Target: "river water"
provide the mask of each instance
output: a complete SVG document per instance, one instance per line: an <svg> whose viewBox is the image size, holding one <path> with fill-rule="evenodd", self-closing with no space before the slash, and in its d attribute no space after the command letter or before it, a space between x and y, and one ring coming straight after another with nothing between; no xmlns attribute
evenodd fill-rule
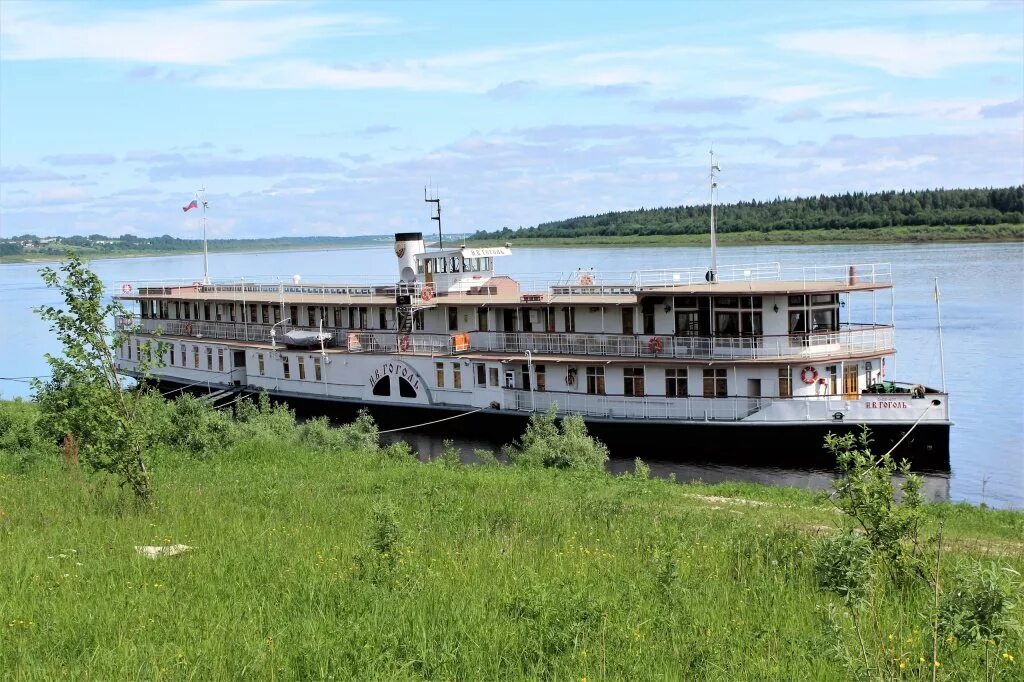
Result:
<svg viewBox="0 0 1024 682"><path fill-rule="evenodd" d="M891 263L895 282L896 362L894 379L942 386L933 279L940 279L946 377L951 399L951 474L926 474L925 489L930 498L1024 508L1024 401L1015 391L1024 386L1024 244L923 244L737 247L721 247L719 265L777 262L785 266L860 263ZM0 268L0 393L5 398L30 395L28 384L11 379L48 373L44 353L60 351L48 329L32 312L34 306L59 303L59 298L41 284L38 264L2 264ZM210 254L210 270L212 278L287 278L300 273L306 282L372 279L388 283L397 276L392 248L384 247L299 252ZM498 271L527 279L593 266L599 272L662 268L701 267L707 263L708 249L693 247L516 248L511 256L497 260ZM730 479L824 489L832 480L829 472L766 467L730 467L698 462L680 464L650 460L652 472L682 480L725 481ZM122 282L159 279L202 279L201 255L95 260L91 265L114 293ZM403 436L424 456L437 453L442 445L433 437L407 431ZM638 453L613 453L611 470L627 470ZM464 452L476 447L496 448L500 444L462 441L452 435Z"/></svg>

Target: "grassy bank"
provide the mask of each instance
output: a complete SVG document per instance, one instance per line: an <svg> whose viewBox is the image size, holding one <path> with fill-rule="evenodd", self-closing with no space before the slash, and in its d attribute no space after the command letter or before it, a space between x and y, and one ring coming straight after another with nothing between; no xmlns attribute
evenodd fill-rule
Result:
<svg viewBox="0 0 1024 682"><path fill-rule="evenodd" d="M59 464L55 450L39 443L15 418L0 421L0 515L0 668L9 679L238 679L650 679L848 679L842 649L857 646L851 630L830 631L828 607L841 599L820 589L813 562L822 537L834 534L843 520L822 494L752 485L681 485L668 481L530 466L460 465L449 457L423 465L401 447L377 448L368 432L327 430L321 422L299 427L283 410L254 414L234 425L193 405L180 408L154 430L168 434L148 451L156 496L156 508L143 511L101 478ZM927 530L943 522L943 563L951 568L975 559L1024 572L1024 514L934 503L924 507ZM875 616L894 668L904 679L931 679L933 641L924 614L934 598L930 590L905 586L887 590ZM941 679L1021 679L1022 639L1015 635L985 648L946 641L940 650ZM135 554L134 545L191 545L186 555L152 560Z"/></svg>
<svg viewBox="0 0 1024 682"><path fill-rule="evenodd" d="M359 242L340 241L336 243L330 243L306 245L293 244L281 245L266 244L260 245L211 245L208 253L265 253L322 250L334 250L352 248L369 248L388 245L386 242L367 240ZM68 249L89 260L132 258L162 256L194 256L202 254L201 246L193 250L171 249L140 249L113 251L75 247ZM66 251L52 251L37 253L25 253L0 257L0 263L53 262L62 260L66 255Z"/></svg>
<svg viewBox="0 0 1024 682"><path fill-rule="evenodd" d="M752 231L718 233L719 245L783 245L848 243L967 242L1024 241L1024 224L999 224L1001 225L896 227L892 228L817 230L777 230L768 232ZM514 246L558 247L577 246L707 246L709 236L705 234L596 236L537 238L512 238L508 240ZM474 245L493 245L504 244L505 240L470 240Z"/></svg>

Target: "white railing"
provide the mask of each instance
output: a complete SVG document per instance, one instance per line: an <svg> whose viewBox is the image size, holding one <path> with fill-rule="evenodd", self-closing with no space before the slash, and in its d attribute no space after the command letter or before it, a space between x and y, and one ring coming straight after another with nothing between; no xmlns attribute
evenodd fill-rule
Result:
<svg viewBox="0 0 1024 682"><path fill-rule="evenodd" d="M908 404L907 410L892 411L874 410L868 415L862 407L862 401L876 401L880 396L864 395L851 400L843 396L827 396L804 398L739 397L708 398L697 396L686 397L599 395L580 393L535 391L505 388L506 408L526 412L545 412L553 405L559 415L571 414L610 419L640 419L694 421L832 422L839 423L845 420L900 421L915 420L919 417L928 421L948 421L947 395L941 394L927 394L926 399L910 399L906 393L898 396ZM932 403L933 399L939 399L939 407ZM841 419L836 418L837 413L842 415Z"/></svg>
<svg viewBox="0 0 1024 682"><path fill-rule="evenodd" d="M331 283L331 276L309 276L306 283L297 283L281 278L243 278L205 283L194 280L137 280L114 285L111 293L135 296L171 296L182 288L193 289L198 293L233 293L244 299L244 294L315 295L326 297L340 295L365 297L374 296L394 297L401 286L410 287L415 304L429 305L436 295L445 293L431 288L427 297L421 297L421 291L428 286L421 282L408 285L380 283L380 276L354 276L351 283ZM521 292L549 293L559 297L629 294L644 290L706 284L707 266L631 271L602 271L582 270L566 273L530 273L512 277L519 283ZM778 263L721 265L717 271L716 278L718 282L777 280L800 282L806 287L822 282L846 284L876 284L891 283L891 265L887 263L828 265L782 266Z"/></svg>
<svg viewBox="0 0 1024 682"><path fill-rule="evenodd" d="M832 332L774 336L744 337L679 337L667 335L623 335L619 334L503 332L470 332L470 349L476 351L520 353L527 351L537 354L693 359L745 359L826 358L860 353L889 352L895 348L893 326L855 326Z"/></svg>
<svg viewBox="0 0 1024 682"><path fill-rule="evenodd" d="M378 353L451 354L456 351L450 335L419 333L405 334L393 331L352 330L324 326L323 331L333 337L324 344L328 348L338 348L361 353ZM129 316L119 318L118 323L122 329L137 329L142 332L172 336L260 342L271 343L270 329L274 325L183 320L167 320ZM283 332L291 329L319 333L320 328L285 326L278 325L277 345L283 345Z"/></svg>

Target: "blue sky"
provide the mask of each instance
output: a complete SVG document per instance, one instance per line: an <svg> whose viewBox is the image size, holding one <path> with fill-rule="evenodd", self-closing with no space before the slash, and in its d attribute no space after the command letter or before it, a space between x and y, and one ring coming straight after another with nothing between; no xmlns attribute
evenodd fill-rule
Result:
<svg viewBox="0 0 1024 682"><path fill-rule="evenodd" d="M610 210L706 202L706 152L713 143L722 167L721 202L849 191L1014 185L1024 183L1024 2L539 2L348 2L54 3L1 0L0 5L0 234L198 234L197 212L181 213L197 187L207 186L212 236L347 235L430 228L421 188L430 181L444 200L446 229L459 232L515 226Z"/></svg>

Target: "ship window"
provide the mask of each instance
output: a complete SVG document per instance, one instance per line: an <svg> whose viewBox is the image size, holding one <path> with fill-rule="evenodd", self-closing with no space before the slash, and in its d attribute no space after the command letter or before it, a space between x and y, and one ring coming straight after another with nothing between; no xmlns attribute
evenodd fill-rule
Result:
<svg viewBox="0 0 1024 682"><path fill-rule="evenodd" d="M497 387L499 384L499 373L498 368L494 367L490 367L488 371L489 386L493 387Z"/></svg>
<svg viewBox="0 0 1024 682"><path fill-rule="evenodd" d="M445 384L444 364L440 362L435 363L436 375L436 383L438 388L443 388Z"/></svg>
<svg viewBox="0 0 1024 682"><path fill-rule="evenodd" d="M624 394L627 396L644 396L644 367L627 367L623 369L624 375Z"/></svg>
<svg viewBox="0 0 1024 682"><path fill-rule="evenodd" d="M258 372L259 376L265 376L265 357L263 353L257 354L258 368Z"/></svg>
<svg viewBox="0 0 1024 682"><path fill-rule="evenodd" d="M274 323L280 323L282 320L281 316L282 312L282 308L278 306L273 306L273 319Z"/></svg>
<svg viewBox="0 0 1024 682"><path fill-rule="evenodd" d="M185 320L191 319L191 306L186 303L183 307L183 311L184 315L183 316Z"/></svg>
<svg viewBox="0 0 1024 682"><path fill-rule="evenodd" d="M488 323L488 310L484 307L480 307L477 312L478 316L478 330L486 332L489 328Z"/></svg>
<svg viewBox="0 0 1024 682"><path fill-rule="evenodd" d="M308 326L313 327L317 327L316 310L315 306L307 306L307 312Z"/></svg>
<svg viewBox="0 0 1024 682"><path fill-rule="evenodd" d="M300 356L297 358L298 376L299 380L305 380L306 378L304 359L304 357Z"/></svg>
<svg viewBox="0 0 1024 682"><path fill-rule="evenodd" d="M790 295L788 298L788 303L789 307L802 307L806 305L806 297L802 295Z"/></svg>
<svg viewBox="0 0 1024 682"><path fill-rule="evenodd" d="M420 331L424 330L425 326L425 316L423 310L418 310L413 313L413 319L415 330Z"/></svg>
<svg viewBox="0 0 1024 682"><path fill-rule="evenodd" d="M290 379L290 367L289 358L286 356L281 356L282 362L283 379Z"/></svg>
<svg viewBox="0 0 1024 682"><path fill-rule="evenodd" d="M588 366L586 370L587 394L605 395L605 372L603 366Z"/></svg>
<svg viewBox="0 0 1024 682"><path fill-rule="evenodd" d="M385 375L378 380L375 384L372 391L373 395L380 396L391 396L391 388L390 375Z"/></svg>
<svg viewBox="0 0 1024 682"><path fill-rule="evenodd" d="M832 304L837 303L837 294L816 294L811 296L811 305Z"/></svg>
<svg viewBox="0 0 1024 682"><path fill-rule="evenodd" d="M449 331L454 331L458 329L458 312L456 306L448 306L447 310L448 320L448 327Z"/></svg>
<svg viewBox="0 0 1024 682"><path fill-rule="evenodd" d="M223 372L224 370L224 351L222 348L218 348L218 371Z"/></svg>
<svg viewBox="0 0 1024 682"><path fill-rule="evenodd" d="M199 359L200 355L198 346L192 346L193 354L193 365L195 369L199 369Z"/></svg>
<svg viewBox="0 0 1024 682"><path fill-rule="evenodd" d="M736 297L719 297L715 299L715 308L739 308L739 299Z"/></svg>
<svg viewBox="0 0 1024 682"><path fill-rule="evenodd" d="M534 371L536 378L536 390L542 392L546 390L546 374L545 365L541 364L534 365Z"/></svg>
<svg viewBox="0 0 1024 682"><path fill-rule="evenodd" d="M206 347L206 364L207 370L213 371L213 349L210 347Z"/></svg>
<svg viewBox="0 0 1024 682"><path fill-rule="evenodd" d="M415 388L411 385L409 381L402 377L399 377L399 382L400 396L406 398L415 398L417 395Z"/></svg>
<svg viewBox="0 0 1024 682"><path fill-rule="evenodd" d="M211 321L211 307L209 303L203 303L203 319L207 321Z"/></svg>
<svg viewBox="0 0 1024 682"><path fill-rule="evenodd" d="M187 364L187 352L186 345L182 344L180 346L181 366L186 368Z"/></svg>
<svg viewBox="0 0 1024 682"><path fill-rule="evenodd" d="M322 381L322 373L321 362L320 358L313 358L314 372L314 377L316 381Z"/></svg>
<svg viewBox="0 0 1024 682"><path fill-rule="evenodd" d="M292 305L289 308L290 325L295 326L299 326L300 324L298 314L298 306Z"/></svg>
<svg viewBox="0 0 1024 682"><path fill-rule="evenodd" d="M792 383L791 368L789 366L778 368L779 394L780 397L792 397Z"/></svg>
<svg viewBox="0 0 1024 682"><path fill-rule="evenodd" d="M707 398L718 398L727 397L727 375L725 369L705 369L703 372L703 395Z"/></svg>
<svg viewBox="0 0 1024 682"><path fill-rule="evenodd" d="M481 387L486 387L486 366L482 363L477 363L475 366L476 386Z"/></svg>
<svg viewBox="0 0 1024 682"><path fill-rule="evenodd" d="M461 376L461 368L460 364L456 362L457 363L452 363L453 385L453 389L462 389Z"/></svg>
<svg viewBox="0 0 1024 682"><path fill-rule="evenodd" d="M686 369L670 368L665 370L665 390L666 396L673 397L684 397L688 396L688 382Z"/></svg>
<svg viewBox="0 0 1024 682"><path fill-rule="evenodd" d="M368 308L362 306L358 308L359 329L366 329L368 320Z"/></svg>
<svg viewBox="0 0 1024 682"><path fill-rule="evenodd" d="M222 317L223 305L221 304L215 304L215 317L216 321L221 321Z"/></svg>
<svg viewBox="0 0 1024 682"><path fill-rule="evenodd" d="M383 306L379 308L379 325L380 329L388 329L388 322L387 309Z"/></svg>

